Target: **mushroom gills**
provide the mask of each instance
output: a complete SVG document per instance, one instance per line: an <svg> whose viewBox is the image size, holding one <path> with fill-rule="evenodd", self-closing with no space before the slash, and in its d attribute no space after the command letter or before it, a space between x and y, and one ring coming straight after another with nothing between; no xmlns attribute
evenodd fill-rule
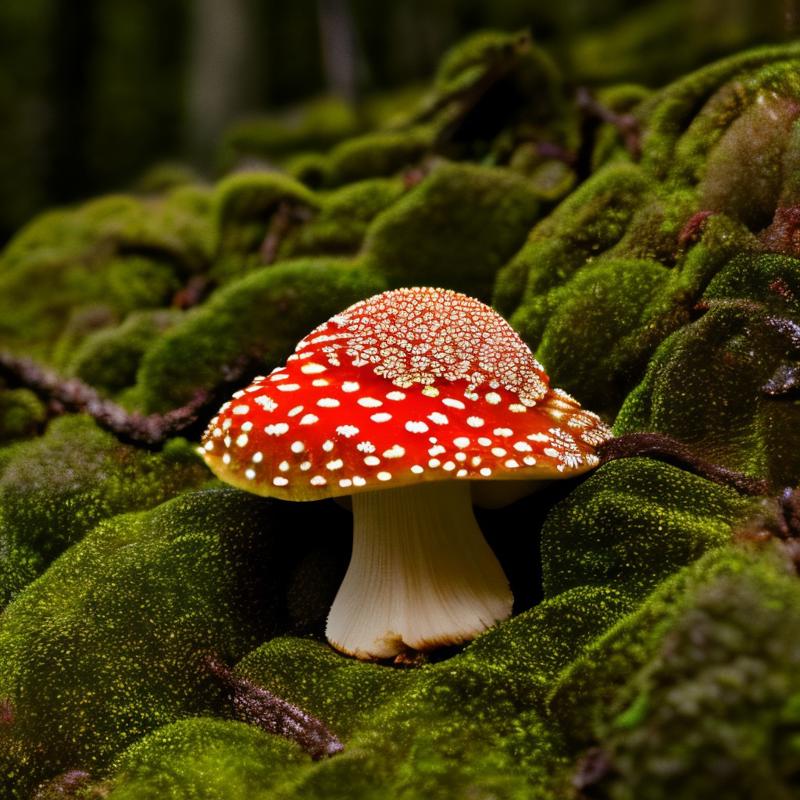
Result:
<svg viewBox="0 0 800 800"><path fill-rule="evenodd" d="M350 565L328 616L327 637L335 648L363 659L389 659L410 649L422 651L467 641L511 614L513 597L505 574L479 528L470 503L469 481L442 481L375 492L361 492L352 496L354 519L353 547Z"/></svg>

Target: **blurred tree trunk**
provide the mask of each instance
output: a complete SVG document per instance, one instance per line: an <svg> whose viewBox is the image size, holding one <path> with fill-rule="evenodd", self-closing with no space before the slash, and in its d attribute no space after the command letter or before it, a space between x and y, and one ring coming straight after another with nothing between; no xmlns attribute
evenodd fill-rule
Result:
<svg viewBox="0 0 800 800"><path fill-rule="evenodd" d="M195 0L191 25L188 75L187 130L187 143L193 156L205 163L214 150L225 126L236 116L246 110L249 104L251 84L248 78L248 65L252 46L250 4L247 0Z"/></svg>
<svg viewBox="0 0 800 800"><path fill-rule="evenodd" d="M353 104L357 98L358 68L358 58L355 29L352 12L348 0L317 0L319 27L324 69L327 84L330 92Z"/></svg>

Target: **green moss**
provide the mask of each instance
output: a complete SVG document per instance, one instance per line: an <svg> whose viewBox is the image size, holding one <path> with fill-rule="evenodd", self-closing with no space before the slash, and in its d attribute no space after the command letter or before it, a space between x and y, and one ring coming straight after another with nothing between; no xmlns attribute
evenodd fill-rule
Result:
<svg viewBox="0 0 800 800"><path fill-rule="evenodd" d="M241 172L224 179L215 188L213 210L213 250L215 258L212 274L218 281L225 281L264 265L262 249L269 230L271 218L283 208L310 214L318 208L318 198L304 186L288 176L275 172Z"/></svg>
<svg viewBox="0 0 800 800"><path fill-rule="evenodd" d="M0 621L0 694L14 719L0 731L0 771L13 797L25 797L37 781L68 769L82 768L94 775L107 766L116 753L148 732L183 717L221 711L224 690L210 674L205 659L212 655L230 664L261 640L275 633L279 583L267 577L281 538L269 502L228 489L188 493L149 512L122 516L101 525L54 563L41 579L32 584L7 607Z"/></svg>
<svg viewBox="0 0 800 800"><path fill-rule="evenodd" d="M139 364L145 352L168 330L179 321L182 315L178 311L158 310L131 313L120 326L109 329L102 329L86 337L72 354L66 365L67 374L75 375L95 388L109 394L114 394L134 384Z"/></svg>
<svg viewBox="0 0 800 800"><path fill-rule="evenodd" d="M660 641L657 652L625 687L611 709L619 714L600 726L601 743L610 754L617 775L607 785L608 796L615 798L687 798L715 796L744 800L756 796L786 798L794 796L800 760L800 717L798 713L800 652L797 645L800 634L800 588L794 575L769 563L732 558L726 566L722 564L700 584L689 587L689 598Z"/></svg>
<svg viewBox="0 0 800 800"><path fill-rule="evenodd" d="M221 798L240 799L262 797L293 765L309 761L296 745L248 725L204 717L196 717L164 726L132 746L116 761L117 772L111 784L108 800L161 800L168 797L178 797L217 800Z"/></svg>
<svg viewBox="0 0 800 800"><path fill-rule="evenodd" d="M27 438L36 434L43 425L46 417L46 411L40 400L31 391L24 389L0 389L0 444L5 444L13 440Z"/></svg>
<svg viewBox="0 0 800 800"><path fill-rule="evenodd" d="M280 258L292 258L317 254L354 254L360 249L369 225L375 217L398 200L406 190L401 180L377 178L354 183L321 197L322 206L320 212L313 219L292 229L279 250Z"/></svg>
<svg viewBox="0 0 800 800"><path fill-rule="evenodd" d="M287 356L298 341L316 326L354 302L384 289L385 285L379 275L365 271L352 262L320 259L291 262L264 268L233 282L214 293L204 305L186 314L182 322L163 336L145 355L139 373L139 386L143 402L149 410L165 410L185 404L198 390L211 388L219 382L225 368L248 362L263 364L265 370Z"/></svg>
<svg viewBox="0 0 800 800"><path fill-rule="evenodd" d="M700 456L733 469L765 477L776 486L793 485L800 479L800 457L793 439L798 423L799 406L780 390L791 377L796 361L792 333L796 326L790 314L775 318L765 305L745 299L714 302L704 316L673 334L659 347L642 381L626 400L614 427L620 433L641 430L660 431L688 443ZM762 387L775 380L778 395L767 393ZM717 284L721 292L723 285L742 279L728 277ZM748 280L757 285L759 277L757 268Z"/></svg>
<svg viewBox="0 0 800 800"><path fill-rule="evenodd" d="M291 154L306 150L322 150L358 133L363 124L354 109L337 97L320 97L283 113L267 115L239 121L226 131L221 144L219 159L222 169L227 171L246 161L261 160L267 163L279 163Z"/></svg>
<svg viewBox="0 0 800 800"><path fill-rule="evenodd" d="M730 540L732 522L743 512L746 502L734 491L665 464L647 459L624 459L608 463L586 480L551 512L542 531L543 576L545 596L553 596L573 587L591 585L611 587L636 597L642 597L668 576L695 560L707 550L722 546Z"/></svg>
<svg viewBox="0 0 800 800"><path fill-rule="evenodd" d="M430 152L434 141L434 130L427 126L417 126L397 131L391 130L372 132L345 141L333 148L327 159L324 183L329 186L340 186L344 184L379 177L387 177L395 175L404 169L417 165L426 153Z"/></svg>
<svg viewBox="0 0 800 800"><path fill-rule="evenodd" d="M548 290L563 283L588 260L609 249L621 239L636 209L643 203L649 188L647 179L637 168L626 165L608 168L585 182L548 216L536 225L524 246L514 258L497 273L493 302L500 312L509 318L531 344L539 340L542 328L541 311Z"/></svg>
<svg viewBox="0 0 800 800"><path fill-rule="evenodd" d="M161 199L140 200L122 195L101 198L70 211L49 212L34 220L15 237L0 257L0 341L38 357L59 359L53 347L75 318L101 314L109 325L119 321L130 311L167 305L186 275L205 267L207 261L207 212L205 195L197 189L178 189ZM77 343L73 339L68 346L61 345L62 355ZM47 291L31 292L31 286L47 287Z"/></svg>
<svg viewBox="0 0 800 800"><path fill-rule="evenodd" d="M51 422L45 435L37 439L18 443L0 451L0 604L4 604L42 571L59 554L102 520L119 513L151 507L207 479L208 473L186 441L176 440L161 454L153 454L118 443L111 435L101 431L86 417L61 417Z"/></svg>
<svg viewBox="0 0 800 800"><path fill-rule="evenodd" d="M540 201L526 180L508 171L471 165L442 163L416 188L376 219L369 231L365 246L365 261L387 277L390 286L429 285L456 289L485 300L490 297L495 273L520 247L540 212Z"/></svg>

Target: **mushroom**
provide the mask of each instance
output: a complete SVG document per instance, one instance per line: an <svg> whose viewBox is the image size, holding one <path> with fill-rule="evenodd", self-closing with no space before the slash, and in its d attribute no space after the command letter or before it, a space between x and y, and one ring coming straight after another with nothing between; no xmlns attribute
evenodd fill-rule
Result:
<svg viewBox="0 0 800 800"><path fill-rule="evenodd" d="M594 449L612 435L600 419L560 389L550 389L547 375L520 337L500 315L477 300L451 290L415 287L388 291L359 302L331 318L302 340L286 363L234 394L209 424L201 446L206 462L221 479L252 493L297 501L352 495L354 534L350 565L328 616L326 635L336 649L363 659L382 659L467 641L511 614L513 598L505 574L477 525L471 502L471 486L497 480L530 487L530 482L577 475L600 463Z"/></svg>

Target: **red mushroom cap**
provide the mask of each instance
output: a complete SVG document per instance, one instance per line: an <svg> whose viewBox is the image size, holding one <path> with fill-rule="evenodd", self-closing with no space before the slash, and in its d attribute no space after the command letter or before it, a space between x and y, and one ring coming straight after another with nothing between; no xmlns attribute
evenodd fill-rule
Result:
<svg viewBox="0 0 800 800"><path fill-rule="evenodd" d="M235 394L211 421L202 443L206 462L221 478L248 491L293 500L311 500L427 481L554 478L577 474L598 465L595 448L612 435L602 421L563 391L549 388L549 379L524 342L503 318L480 301L450 290L430 288L405 288L385 292L357 303L327 321L302 340L284 365Z"/></svg>

